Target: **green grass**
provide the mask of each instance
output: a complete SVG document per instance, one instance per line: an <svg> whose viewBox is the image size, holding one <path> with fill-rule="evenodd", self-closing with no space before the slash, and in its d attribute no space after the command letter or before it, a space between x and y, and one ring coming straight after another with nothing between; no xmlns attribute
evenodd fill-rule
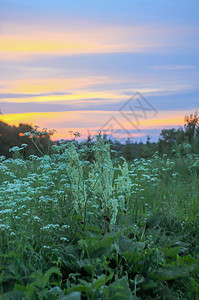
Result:
<svg viewBox="0 0 199 300"><path fill-rule="evenodd" d="M54 155L41 157L32 157L28 160L1 158L0 169L0 299L125 299L199 299L199 156L189 154L183 157L170 159L165 156L161 158L156 153L153 158L136 160L128 164L123 159L111 160L109 146L99 139L93 147L95 155L94 161L90 162L85 158L86 149L79 151L71 144L54 147Z"/></svg>

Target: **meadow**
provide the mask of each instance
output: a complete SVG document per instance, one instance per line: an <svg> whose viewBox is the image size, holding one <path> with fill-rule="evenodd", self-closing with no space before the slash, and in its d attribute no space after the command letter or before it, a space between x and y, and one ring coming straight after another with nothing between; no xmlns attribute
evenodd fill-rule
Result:
<svg viewBox="0 0 199 300"><path fill-rule="evenodd" d="M76 141L53 145L50 156L46 154L39 156L31 155L25 160L19 156L26 146L12 148L13 158L0 157L0 299L10 300L25 299L60 299L64 300L93 299L170 299L199 299L199 155L190 153L188 145L184 146L184 156L177 152L170 159L166 154L162 156L156 151L150 159L135 159L129 162L122 157L117 158L116 153L104 139L98 136L96 142L79 147Z"/></svg>

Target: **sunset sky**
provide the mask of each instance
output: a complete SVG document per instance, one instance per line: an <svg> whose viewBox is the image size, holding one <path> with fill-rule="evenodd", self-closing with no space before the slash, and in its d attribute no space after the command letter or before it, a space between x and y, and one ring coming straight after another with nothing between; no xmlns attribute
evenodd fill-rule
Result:
<svg viewBox="0 0 199 300"><path fill-rule="evenodd" d="M93 135L100 130L111 130L121 137L128 135L136 141L146 141L146 135L151 136L153 141L157 139L162 128L171 128L183 125L184 115L195 112L199 106L199 0L152 1L114 0L36 0L32 1L22 0L0 0L0 109L2 113L0 120L12 124L27 123L38 125L42 128L57 129L54 139L67 138L69 130L78 131L86 137L88 130Z"/></svg>

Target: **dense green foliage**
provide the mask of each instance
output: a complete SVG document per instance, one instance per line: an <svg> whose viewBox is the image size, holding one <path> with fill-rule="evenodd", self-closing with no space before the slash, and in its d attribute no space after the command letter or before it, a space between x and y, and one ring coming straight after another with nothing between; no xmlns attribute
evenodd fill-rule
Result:
<svg viewBox="0 0 199 300"><path fill-rule="evenodd" d="M128 163L122 157L118 159L116 153L110 150L110 145L99 137L95 143L80 146L75 142L53 145L50 155L32 156L25 160L20 157L21 148L13 149L16 159L1 157L0 168L0 281L1 299L111 299L199 299L199 190L198 186L199 174L199 155L190 154L190 144L182 144L183 152L178 146L170 159L166 154L161 157L157 151L151 159L136 159Z"/></svg>

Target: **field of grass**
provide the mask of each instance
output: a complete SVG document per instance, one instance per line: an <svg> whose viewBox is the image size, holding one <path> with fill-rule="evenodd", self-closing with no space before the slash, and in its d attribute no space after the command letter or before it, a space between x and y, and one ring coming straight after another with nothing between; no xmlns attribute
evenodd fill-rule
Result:
<svg viewBox="0 0 199 300"><path fill-rule="evenodd" d="M157 152L151 159L141 159L127 163L122 157L116 160L114 151L110 151L110 146L99 137L92 149L88 148L78 148L75 142L53 147L53 154L41 157L31 156L28 161L20 158L6 159L0 156L0 299L60 299L65 300L96 299L199 299L199 156L191 154L170 159L166 155L160 158Z"/></svg>

